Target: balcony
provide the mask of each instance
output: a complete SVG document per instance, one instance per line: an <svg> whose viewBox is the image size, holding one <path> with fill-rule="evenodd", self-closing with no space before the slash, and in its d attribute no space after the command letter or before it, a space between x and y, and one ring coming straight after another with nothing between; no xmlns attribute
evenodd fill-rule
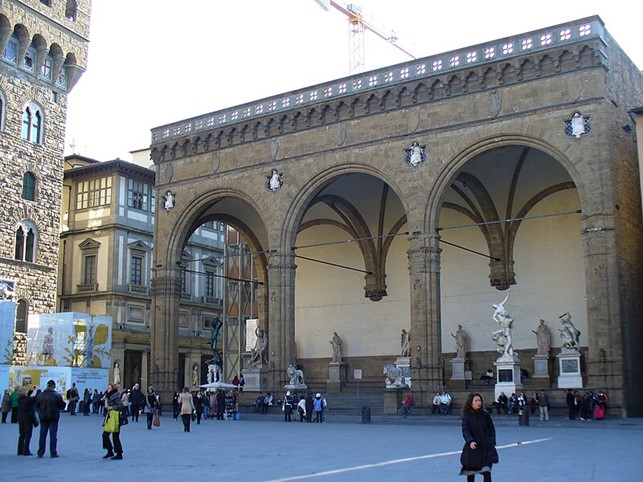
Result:
<svg viewBox="0 0 643 482"><path fill-rule="evenodd" d="M183 301L192 301L192 297L191 293L182 292L180 295L180 300Z"/></svg>
<svg viewBox="0 0 643 482"><path fill-rule="evenodd" d="M148 295L149 293L149 288L146 286L140 285L136 285L128 284L127 287L128 292L139 294Z"/></svg>
<svg viewBox="0 0 643 482"><path fill-rule="evenodd" d="M88 284L81 284L77 285L77 292L79 293L83 293L94 292L98 291L98 283L90 283Z"/></svg>

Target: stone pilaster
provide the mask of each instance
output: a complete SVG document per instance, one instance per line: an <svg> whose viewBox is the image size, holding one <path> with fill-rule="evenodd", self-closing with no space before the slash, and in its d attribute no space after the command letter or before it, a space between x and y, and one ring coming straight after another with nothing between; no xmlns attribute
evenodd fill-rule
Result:
<svg viewBox="0 0 643 482"><path fill-rule="evenodd" d="M295 362L297 357L295 339L295 273L296 267L294 253L274 252L269 254L268 267L268 286L269 340L268 355L270 371L270 385L273 390L281 389L289 380L286 371L288 365Z"/></svg>
<svg viewBox="0 0 643 482"><path fill-rule="evenodd" d="M444 369L441 354L440 313L440 282L439 278L440 268L440 257L439 236L435 235L427 237L412 234L409 239L408 260L409 258L411 318L411 346L412 390L415 394L415 400L423 400L422 394L428 394L444 384Z"/></svg>
<svg viewBox="0 0 643 482"><path fill-rule="evenodd" d="M586 282L587 322L589 332L587 333L588 351L586 356L587 384L609 388L623 387L623 339L620 292L616 243L613 217L605 214L585 216L581 233L585 256Z"/></svg>
<svg viewBox="0 0 643 482"><path fill-rule="evenodd" d="M171 403L172 396L177 387L178 380L178 331L180 284L180 275L178 269L168 269L164 270L156 270L155 275L152 281L153 306L151 330L152 331L151 342L150 377L157 393L159 393L163 404Z"/></svg>

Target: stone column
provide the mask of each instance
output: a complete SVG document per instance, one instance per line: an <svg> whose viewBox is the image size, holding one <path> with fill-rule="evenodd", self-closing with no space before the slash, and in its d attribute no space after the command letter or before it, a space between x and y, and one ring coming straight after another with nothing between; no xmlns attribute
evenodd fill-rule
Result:
<svg viewBox="0 0 643 482"><path fill-rule="evenodd" d="M412 389L416 401L424 400L423 394L429 394L444 385L444 371L441 346L440 307L440 259L439 236L435 235L430 236L410 235L409 240L408 256L409 260L411 316L411 355Z"/></svg>
<svg viewBox="0 0 643 482"><path fill-rule="evenodd" d="M150 377L156 392L160 394L162 403L166 406L172 402L173 393L178 387L178 330L180 283L180 274L178 269L155 270L152 282L153 308L151 330L151 344Z"/></svg>
<svg viewBox="0 0 643 482"><path fill-rule="evenodd" d="M618 262L616 255L618 251L616 244L613 216L601 214L584 217L581 234L585 258L587 318L588 330L587 337L589 350L586 357L587 379L587 386L599 386L614 390L623 386L623 376L625 367L623 365L623 341L628 342L627 337L623 337L621 287L619 283ZM572 321L576 314L572 313Z"/></svg>
<svg viewBox="0 0 643 482"><path fill-rule="evenodd" d="M269 315L268 334L268 353L270 372L270 387L273 392L279 392L289 379L286 373L288 365L296 361L295 326L295 273L296 267L294 253L270 252L268 263L268 311Z"/></svg>

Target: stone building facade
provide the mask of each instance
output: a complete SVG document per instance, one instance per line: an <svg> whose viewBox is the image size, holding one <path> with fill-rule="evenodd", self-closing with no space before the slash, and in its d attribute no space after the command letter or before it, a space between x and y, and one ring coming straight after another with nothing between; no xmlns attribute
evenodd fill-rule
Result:
<svg viewBox="0 0 643 482"><path fill-rule="evenodd" d="M67 97L86 68L91 2L87 0L64 1L6 0L0 3L0 180L3 194L3 208L0 217L0 278L10 281L14 289L13 298L17 303L17 331L26 333L26 321L29 313L46 313L56 310L58 253L60 224L60 204L62 199L63 153L67 103Z"/></svg>
<svg viewBox="0 0 643 482"><path fill-rule="evenodd" d="M400 356L400 329L410 329L412 388L417 405L429 404L434 390L447 384L454 350L451 334L460 323L468 334L470 370L478 376L499 357L490 335L495 329L492 306L511 294L507 306L514 319L513 345L528 369L537 346L532 332L543 318L551 330L550 377L542 388L556 388L556 357L562 350L560 315L569 312L578 328L584 387L608 389L612 407L624 414L640 414L643 406L642 295L643 228L636 143L630 111L643 103L643 76L595 16L309 87L152 129L152 156L158 170L156 188L173 196L171 208L160 212L155 225L152 322L152 379L160 390L172 390L179 375L177 352L181 254L193 230L206 219L222 219L245 234L257 261L259 323L268 334L267 390L282 390L290 364L302 365L312 386L323 386L331 360L329 340L335 331L343 338L341 365L347 383L382 383L382 366Z"/></svg>
<svg viewBox="0 0 643 482"><path fill-rule="evenodd" d="M119 365L121 380L125 388L139 382L144 387L149 384L151 304L152 299L150 291L154 244L153 236L156 202L154 170L121 160L100 162L78 155L65 157L65 166L58 279L60 312L76 311L97 315L109 315L113 319L110 376L112 381L114 365ZM224 224L212 222L195 231L182 253L180 264L181 271L180 306L178 314L179 344L176 348L182 375L173 390L192 385L195 365L199 382L205 383L206 375L203 361L211 357L210 334L212 323L216 318L223 319Z"/></svg>

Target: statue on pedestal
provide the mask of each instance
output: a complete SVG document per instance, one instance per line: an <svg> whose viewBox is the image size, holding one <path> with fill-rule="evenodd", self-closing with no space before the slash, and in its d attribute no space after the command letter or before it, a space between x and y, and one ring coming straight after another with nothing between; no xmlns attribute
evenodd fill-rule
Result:
<svg viewBox="0 0 643 482"><path fill-rule="evenodd" d="M292 386L304 385L305 383L304 374L302 370L297 368L291 364L287 369L287 373L289 377L289 385Z"/></svg>
<svg viewBox="0 0 643 482"><path fill-rule="evenodd" d="M508 311L504 308L504 304L508 301L509 295L508 293L503 302L498 304L492 304L492 306L495 310L493 316L493 320L501 326L501 329L494 332L492 338L499 345L498 352L504 355L513 357L514 353L512 341L512 334L513 320Z"/></svg>
<svg viewBox="0 0 643 482"><path fill-rule="evenodd" d="M580 348L579 342L579 338L581 333L574 325L571 321L571 315L567 312L559 317L564 328L558 330L560 334L562 341L562 346L565 348L578 351Z"/></svg>
<svg viewBox="0 0 643 482"><path fill-rule="evenodd" d="M462 329L462 325L459 324L457 330L455 334L451 333L452 337L454 337L456 341L456 357L464 359L466 356L467 347L466 342L466 332Z"/></svg>
<svg viewBox="0 0 643 482"><path fill-rule="evenodd" d="M332 362L337 363L341 363L342 353L342 340L335 331L332 339L328 342L332 345L333 353Z"/></svg>
<svg viewBox="0 0 643 482"><path fill-rule="evenodd" d="M551 347L550 332L543 319L541 319L538 327L536 331L532 330L532 332L536 334L537 338L537 355L548 355Z"/></svg>
<svg viewBox="0 0 643 482"><path fill-rule="evenodd" d="M404 357L410 357L411 344L410 343L410 331L407 332L405 329L402 329L401 336L401 356Z"/></svg>
<svg viewBox="0 0 643 482"><path fill-rule="evenodd" d="M251 351L251 358L247 366L252 367L257 366L263 364L266 360L266 353L268 341L267 336L264 330L257 326L255 330L256 339L255 344Z"/></svg>

